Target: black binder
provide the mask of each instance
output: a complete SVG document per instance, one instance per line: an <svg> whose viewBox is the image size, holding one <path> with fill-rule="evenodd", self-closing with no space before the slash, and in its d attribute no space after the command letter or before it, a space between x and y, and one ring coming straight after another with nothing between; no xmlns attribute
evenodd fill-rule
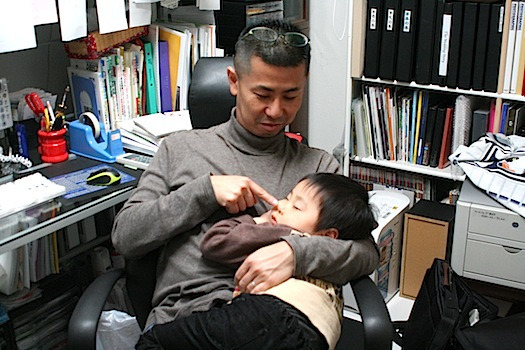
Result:
<svg viewBox="0 0 525 350"><path fill-rule="evenodd" d="M379 77L383 79L394 80L395 66L396 68L397 49L399 26L398 24L399 20L399 0L384 0L383 5L383 22L382 27L379 72Z"/></svg>
<svg viewBox="0 0 525 350"><path fill-rule="evenodd" d="M431 83L438 85L445 85L446 80L446 76L440 76L439 72L441 57L441 52L442 36L444 35L443 30L443 23L445 11L445 0L437 0L436 7L436 17L434 37L434 43L432 64ZM448 57L448 51L447 54Z"/></svg>
<svg viewBox="0 0 525 350"><path fill-rule="evenodd" d="M446 113L446 107L438 107L436 114L436 118L433 132L432 143L430 151L430 155L429 164L432 167L436 167L438 166L441 148L441 144L444 130Z"/></svg>
<svg viewBox="0 0 525 350"><path fill-rule="evenodd" d="M484 84L485 65L487 54L487 48L489 27L490 13L490 9L491 5L487 3L479 3L477 34L476 39L474 61L472 83L472 88L475 90L483 90Z"/></svg>
<svg viewBox="0 0 525 350"><path fill-rule="evenodd" d="M364 77L377 78L379 73L379 66L382 25L382 0L368 0L367 5L367 11L365 47Z"/></svg>
<svg viewBox="0 0 525 350"><path fill-rule="evenodd" d="M492 4L491 7L490 19L488 36L487 53L485 65L484 86L485 91L495 92L497 91L500 62L500 54L502 43L504 8L504 4Z"/></svg>
<svg viewBox="0 0 525 350"><path fill-rule="evenodd" d="M431 76L433 52L434 33L436 14L436 0L425 0L424 4L422 3L420 7L419 16L417 46L416 57L415 80L417 83L425 85L429 84L431 80Z"/></svg>
<svg viewBox="0 0 525 350"><path fill-rule="evenodd" d="M401 0L400 14L397 57L395 73L395 80L406 82L410 82L414 79L415 54L417 49L416 47L418 12L418 6L419 0Z"/></svg>
<svg viewBox="0 0 525 350"><path fill-rule="evenodd" d="M460 56L458 76L458 82L457 86L463 89L470 89L472 86L472 78L474 58L476 34L477 28L478 3L466 2L464 6L463 28L462 33L462 42L460 52Z"/></svg>
<svg viewBox="0 0 525 350"><path fill-rule="evenodd" d="M452 17L451 34L449 46L448 66L447 71L447 81L446 85L453 88L457 86L457 81L459 65L459 61L461 44L462 27L463 19L463 2L451 2L452 8Z"/></svg>

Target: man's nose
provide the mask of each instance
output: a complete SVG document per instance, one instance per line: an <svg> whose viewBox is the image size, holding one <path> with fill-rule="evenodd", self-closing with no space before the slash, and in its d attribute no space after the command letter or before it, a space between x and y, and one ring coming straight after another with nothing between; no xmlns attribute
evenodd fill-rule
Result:
<svg viewBox="0 0 525 350"><path fill-rule="evenodd" d="M268 105L265 112L268 117L273 118L279 118L281 117L283 113L282 102L280 98L276 98L271 101L270 105Z"/></svg>

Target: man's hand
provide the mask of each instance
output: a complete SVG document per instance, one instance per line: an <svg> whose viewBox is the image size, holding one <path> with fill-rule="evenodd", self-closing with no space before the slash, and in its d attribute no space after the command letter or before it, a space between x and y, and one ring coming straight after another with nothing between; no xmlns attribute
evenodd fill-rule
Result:
<svg viewBox="0 0 525 350"><path fill-rule="evenodd" d="M211 175L211 181L217 202L226 209L229 213L234 214L241 212L254 205L259 198L273 206L277 204L277 199L271 195L264 189L249 178L242 176L216 175Z"/></svg>
<svg viewBox="0 0 525 350"><path fill-rule="evenodd" d="M283 282L292 276L294 271L294 257L292 249L285 240L259 249L248 256L236 272L235 277L235 282L241 292L256 294L264 291Z"/></svg>

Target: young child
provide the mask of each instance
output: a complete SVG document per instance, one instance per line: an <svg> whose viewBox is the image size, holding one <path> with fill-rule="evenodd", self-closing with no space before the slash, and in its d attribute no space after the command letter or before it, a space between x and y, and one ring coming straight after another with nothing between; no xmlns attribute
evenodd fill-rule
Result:
<svg viewBox="0 0 525 350"><path fill-rule="evenodd" d="M155 335L148 337L170 349L189 334L183 330L191 329L194 334L197 327L206 340L194 338L190 344L196 348L213 348L220 344L226 348L262 349L293 348L334 349L340 335L343 303L341 287L315 278L315 271L310 271L307 276L290 279L259 294L243 294L233 299L231 303L204 313L196 313L178 321L154 327ZM299 234L308 239L372 239L370 234L376 223L369 205L367 192L360 184L344 176L330 173L318 173L306 176L292 190L286 198L280 201L273 209L259 217L245 215L221 221L212 226L205 234L200 245L204 258L223 264L227 264L236 270L248 255L259 248L272 244L289 234ZM240 302L253 302L253 316L235 313L235 305ZM273 304L273 308L279 309L278 316L268 316L257 307L262 304ZM247 341L239 340L240 336L247 336ZM278 339L280 343L272 343L270 339ZM258 281L251 281L252 290ZM264 337L255 337L263 330Z"/></svg>

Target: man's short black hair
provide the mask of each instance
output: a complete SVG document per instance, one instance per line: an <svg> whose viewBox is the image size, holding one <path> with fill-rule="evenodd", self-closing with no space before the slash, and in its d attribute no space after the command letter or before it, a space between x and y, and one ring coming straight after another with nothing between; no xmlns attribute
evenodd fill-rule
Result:
<svg viewBox="0 0 525 350"><path fill-rule="evenodd" d="M316 173L305 176L301 181L307 181L306 186L315 190L320 200L320 212L316 230L335 228L339 231L339 238L344 240L355 239L364 239L370 236L371 231L377 226L372 210L370 207L368 194L365 188L355 181L345 176L331 173Z"/></svg>
<svg viewBox="0 0 525 350"><path fill-rule="evenodd" d="M284 20L271 19L273 20L266 20L250 25L243 29L235 46L234 66L238 75L249 73L250 69L250 61L253 56L260 57L265 63L276 66L283 67L296 67L304 63L305 65L305 75L308 74L310 62L310 44L300 47L295 47L288 44L281 38L271 43L259 40L251 35L245 35L252 29L258 27L264 27L273 29L279 34L283 34L289 32L300 32L298 27Z"/></svg>

